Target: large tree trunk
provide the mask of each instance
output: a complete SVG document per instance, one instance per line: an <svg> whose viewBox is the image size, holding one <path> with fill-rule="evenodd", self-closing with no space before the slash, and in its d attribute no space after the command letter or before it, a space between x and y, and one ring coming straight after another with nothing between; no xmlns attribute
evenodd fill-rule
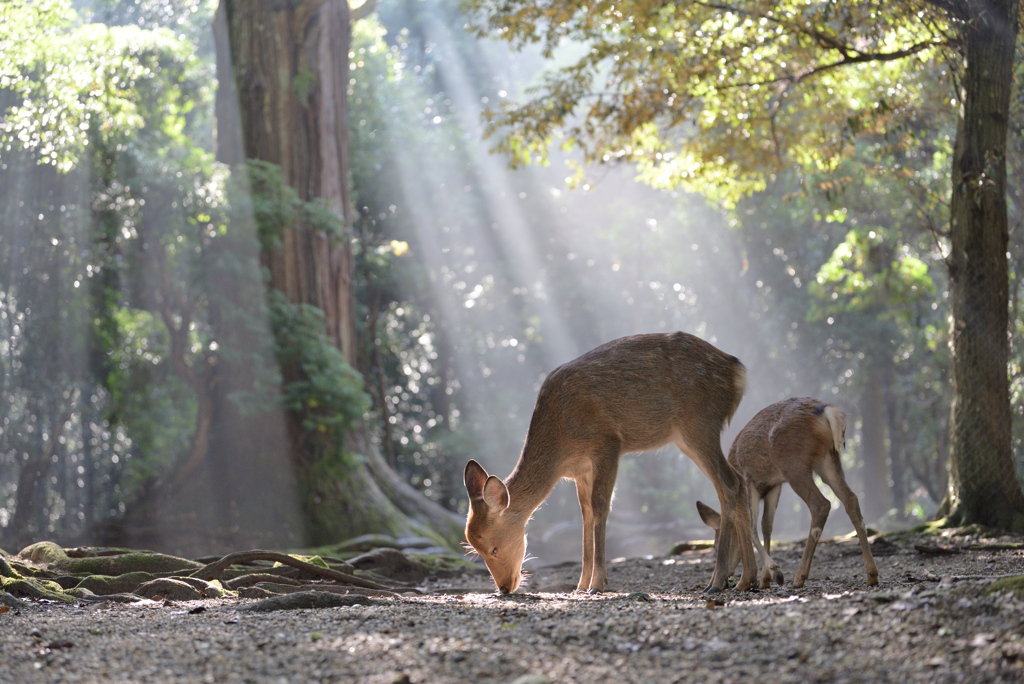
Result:
<svg viewBox="0 0 1024 684"><path fill-rule="evenodd" d="M218 95L218 157L233 165L251 157L281 166L283 179L305 201L321 200L351 226L348 180L347 92L349 75L350 13L346 0L221 0L216 19L218 70L222 87ZM373 532L424 532L427 524L451 543L457 540L459 526L455 517L410 488L396 486L397 476L378 456L362 425L349 441L363 450L373 469L360 462L345 466L343 475L328 483L315 476L308 460L293 452L299 480L304 483L305 511L315 511L310 542L323 543L341 536ZM353 261L349 238L298 225L284 227L279 249L262 255L271 276L271 286L283 292L291 303L313 305L324 311L328 336L354 367L357 361L353 289ZM301 426L294 418L289 426L293 451L301 449ZM235 105L240 113L240 129L233 127Z"/></svg>
<svg viewBox="0 0 1024 684"><path fill-rule="evenodd" d="M64 426L71 416L69 411L52 421L49 427L50 432L40 450L23 464L18 480L14 511L9 528L19 543L26 541L30 535L43 533L45 529L42 524L32 527L29 521L44 518L45 510L39 504L40 490L45 488L45 484L60 437L64 430Z"/></svg>
<svg viewBox="0 0 1024 684"><path fill-rule="evenodd" d="M889 500L888 473L885 439L886 422L882 370L876 366L869 369L867 375L867 384L864 389L861 402L862 426L862 448L864 495L862 503L864 519L869 521L878 519L887 512Z"/></svg>
<svg viewBox="0 0 1024 684"><path fill-rule="evenodd" d="M281 2L277 0L222 0L221 9L230 40L230 54L241 119L241 142L244 156L279 164L285 182L305 201L320 200L350 223L347 177L347 97L350 35L348 3L343 0L307 0L303 2ZM324 311L328 335L355 366L355 332L352 289L352 255L349 241L300 226L289 226L282 231L281 249L262 255L270 270L272 287L284 292L290 302L314 305ZM230 123L221 114L219 129ZM235 137L232 132L218 137L225 140Z"/></svg>
<svg viewBox="0 0 1024 684"><path fill-rule="evenodd" d="M905 519L908 499L907 482L907 469L904 437L899 420L900 412L897 398L891 386L887 385L885 389L885 410L889 440L889 469L891 481L889 504L891 509L895 509L898 521Z"/></svg>
<svg viewBox="0 0 1024 684"><path fill-rule="evenodd" d="M952 167L951 242L952 339L954 398L951 413L951 463L948 493L942 508L953 524L978 523L997 527L1024 529L1024 499L1012 459L1012 427L1007 375L1008 351L1008 298L1006 172L1007 131L1018 9L1018 0L992 0L986 3L963 2L971 16L959 26L965 60L958 127Z"/></svg>

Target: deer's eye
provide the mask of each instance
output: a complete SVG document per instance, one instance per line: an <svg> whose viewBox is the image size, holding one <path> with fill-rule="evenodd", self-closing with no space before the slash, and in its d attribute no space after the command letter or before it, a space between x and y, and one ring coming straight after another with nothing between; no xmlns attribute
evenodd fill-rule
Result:
<svg viewBox="0 0 1024 684"><path fill-rule="evenodd" d="M491 551L491 555L493 556L497 556L499 551L498 547L494 547Z"/></svg>

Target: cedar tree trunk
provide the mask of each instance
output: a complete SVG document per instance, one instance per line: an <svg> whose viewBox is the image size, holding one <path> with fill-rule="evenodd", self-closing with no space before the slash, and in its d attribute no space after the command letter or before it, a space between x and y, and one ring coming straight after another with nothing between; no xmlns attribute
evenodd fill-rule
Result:
<svg viewBox="0 0 1024 684"><path fill-rule="evenodd" d="M953 525L978 524L1010 529L1024 529L1024 498L1013 464L1011 419L1007 367L1009 357L1006 171L1007 130L1018 12L1018 0L967 1L959 4L966 16L959 29L965 63L960 98L960 114L952 166L951 245L950 267L952 302L951 336L954 391L950 428L951 456L948 492L942 508Z"/></svg>
<svg viewBox="0 0 1024 684"><path fill-rule="evenodd" d="M221 86L218 96L218 158L232 165L251 157L281 166L284 181L305 201L321 200L351 225L348 179L348 148L347 96L351 34L349 5L343 0L221 0L216 19L218 70ZM323 543L366 532L423 533L431 529L453 544L460 534L459 519L400 482L365 435L365 425L348 441L366 460L346 467L345 475L328 481L316 476L300 453L292 453L300 480L306 482L304 510L314 511L309 527L313 543ZM356 366L352 249L347 235L340 237L298 225L284 227L280 249L261 255L270 273L272 287L282 291L291 303L314 305L324 311L329 339L340 348L351 365ZM298 450L300 423L294 416L289 427L293 452ZM236 124L235 105L240 113L240 128Z"/></svg>

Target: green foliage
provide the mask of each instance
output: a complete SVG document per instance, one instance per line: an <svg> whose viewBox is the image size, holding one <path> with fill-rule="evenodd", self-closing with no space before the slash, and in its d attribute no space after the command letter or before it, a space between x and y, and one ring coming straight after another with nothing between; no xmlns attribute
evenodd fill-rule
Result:
<svg viewBox="0 0 1024 684"><path fill-rule="evenodd" d="M177 455L188 449L198 408L195 393L184 380L173 373L167 360L169 349L167 329L161 321L149 311L122 306L114 310L113 317L119 344L108 351L115 367L105 380L110 396L110 407L119 427L130 439L132 457L123 484L131 490L168 471Z"/></svg>
<svg viewBox="0 0 1024 684"><path fill-rule="evenodd" d="M21 455L40 451L39 426L60 436L51 471L29 516L32 527L15 533L77 534L120 512L173 473L188 453L206 454L211 434L200 430L200 412L231 413L224 396L256 414L281 408L256 243L248 237L251 216L224 167L215 163L210 149L213 96L212 64L196 58L196 45L170 31L80 23L66 2L2 4L3 40L12 34L26 38L0 54L6 90L0 89L0 208L5 229L0 251L26 265L27 278L5 271L0 277L0 296L11 324L0 333L18 354L0 353L2 404L12 407L0 438L0 506L9 514L13 504L11 477L17 478ZM195 35L190 25L179 35ZM222 447L215 457L228 458Z"/></svg>
<svg viewBox="0 0 1024 684"><path fill-rule="evenodd" d="M309 96L313 86L315 85L315 76L307 67L303 66L299 70L293 81L292 87L295 94L304 107L309 107Z"/></svg>
<svg viewBox="0 0 1024 684"><path fill-rule="evenodd" d="M490 115L489 134L500 136L496 146L517 164L546 159L550 145L579 150L586 163L628 162L637 166L641 179L657 187L685 187L734 204L743 194L764 189L767 181L790 163L808 172L833 171L850 151L854 138L874 134L897 137L921 106L933 106L921 96L931 82L920 73L949 43L950 30L942 13L926 3L894 2L883 5L869 1L845 3L751 0L665 4L639 0L613 4L578 0L570 3L467 0L478 34L498 37L518 48L535 42L556 65L528 92L529 100L504 104Z"/></svg>
<svg viewBox="0 0 1024 684"><path fill-rule="evenodd" d="M280 247L280 237L286 227L298 225L315 231L322 231L333 239L345 235L343 220L321 200L306 203L300 199L294 188L284 183L280 167L262 160L250 159L246 164L245 172L250 182L252 209L256 223L261 250L266 253L277 251Z"/></svg>
<svg viewBox="0 0 1024 684"><path fill-rule="evenodd" d="M872 310L883 309L878 315L888 317L909 315L916 299L935 293L935 287L925 263L905 250L900 254L892 254L891 242L885 240L881 226L873 229L858 228L847 233L845 240L835 249L830 260L821 266L810 291L822 303L808 314L812 320L843 312L863 313Z"/></svg>
<svg viewBox="0 0 1024 684"><path fill-rule="evenodd" d="M199 94L192 88L204 67L194 58L191 45L167 30L146 31L135 27L108 27L97 24L69 28L75 17L67 2L15 3L0 16L0 33L6 41L0 54L0 85L16 96L6 108L4 124L0 130L0 155L17 149L31 150L44 162L69 172L91 142L107 145L147 124L159 126L165 134L183 143L181 117L193 111ZM149 112L166 112L162 117L149 117Z"/></svg>
<svg viewBox="0 0 1024 684"><path fill-rule="evenodd" d="M322 311L310 305L296 305L288 302L282 293L273 290L270 294L270 318L275 337L275 350L279 365L297 379L284 385L282 389L284 406L299 419L306 433L315 444L341 451L346 434L362 416L367 407L368 399L363 391L362 378L345 360L343 353L333 345L327 337Z"/></svg>

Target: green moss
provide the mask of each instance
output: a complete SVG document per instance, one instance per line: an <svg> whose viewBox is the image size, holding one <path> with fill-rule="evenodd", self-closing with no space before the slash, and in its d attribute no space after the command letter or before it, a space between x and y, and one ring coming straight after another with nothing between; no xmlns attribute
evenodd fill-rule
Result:
<svg viewBox="0 0 1024 684"><path fill-rule="evenodd" d="M1019 599L1024 599L1024 575L1019 576L1003 578L996 581L986 587L983 593L987 594L1002 593L1008 592L1013 594L1013 596Z"/></svg>
<svg viewBox="0 0 1024 684"><path fill-rule="evenodd" d="M43 541L29 545L20 551L19 556L34 562L49 564L57 564L69 559L63 548L53 542Z"/></svg>
<svg viewBox="0 0 1024 684"><path fill-rule="evenodd" d="M945 529L949 526L949 519L944 517L912 528L909 532L921 534L935 534Z"/></svg>
<svg viewBox="0 0 1024 684"><path fill-rule="evenodd" d="M324 569L331 569L327 563L321 556L317 555L308 556L296 554L288 554L292 557ZM274 567L279 567L284 564L279 563L275 563Z"/></svg>
<svg viewBox="0 0 1024 684"><path fill-rule="evenodd" d="M172 578L184 582L203 593L208 598L219 598L228 595L236 595L235 593L225 589L224 585L218 580L213 580L209 581L190 577Z"/></svg>
<svg viewBox="0 0 1024 684"><path fill-rule="evenodd" d="M293 90L297 98L304 108L309 108L309 96L315 84L315 75L305 66L301 66L292 83Z"/></svg>
<svg viewBox="0 0 1024 684"><path fill-rule="evenodd" d="M75 598L64 593L60 586L55 583L44 580L38 580L3 577L0 581L0 589L15 596L44 599L65 602L73 602Z"/></svg>
<svg viewBox="0 0 1024 684"><path fill-rule="evenodd" d="M60 569L73 574L103 575L116 576L136 572L147 572L155 574L172 572L191 571L198 569L203 565L190 560L153 552L129 553L111 556L84 558L71 558L56 564Z"/></svg>
<svg viewBox="0 0 1024 684"><path fill-rule="evenodd" d="M75 589L85 589L102 596L121 593L132 593L141 585L156 578L153 574L144 572L132 572L116 576L100 575L93 575L84 579L76 585Z"/></svg>
<svg viewBox="0 0 1024 684"><path fill-rule="evenodd" d="M19 577L18 573L13 569L6 559L7 558L0 557L0 577L15 578Z"/></svg>

